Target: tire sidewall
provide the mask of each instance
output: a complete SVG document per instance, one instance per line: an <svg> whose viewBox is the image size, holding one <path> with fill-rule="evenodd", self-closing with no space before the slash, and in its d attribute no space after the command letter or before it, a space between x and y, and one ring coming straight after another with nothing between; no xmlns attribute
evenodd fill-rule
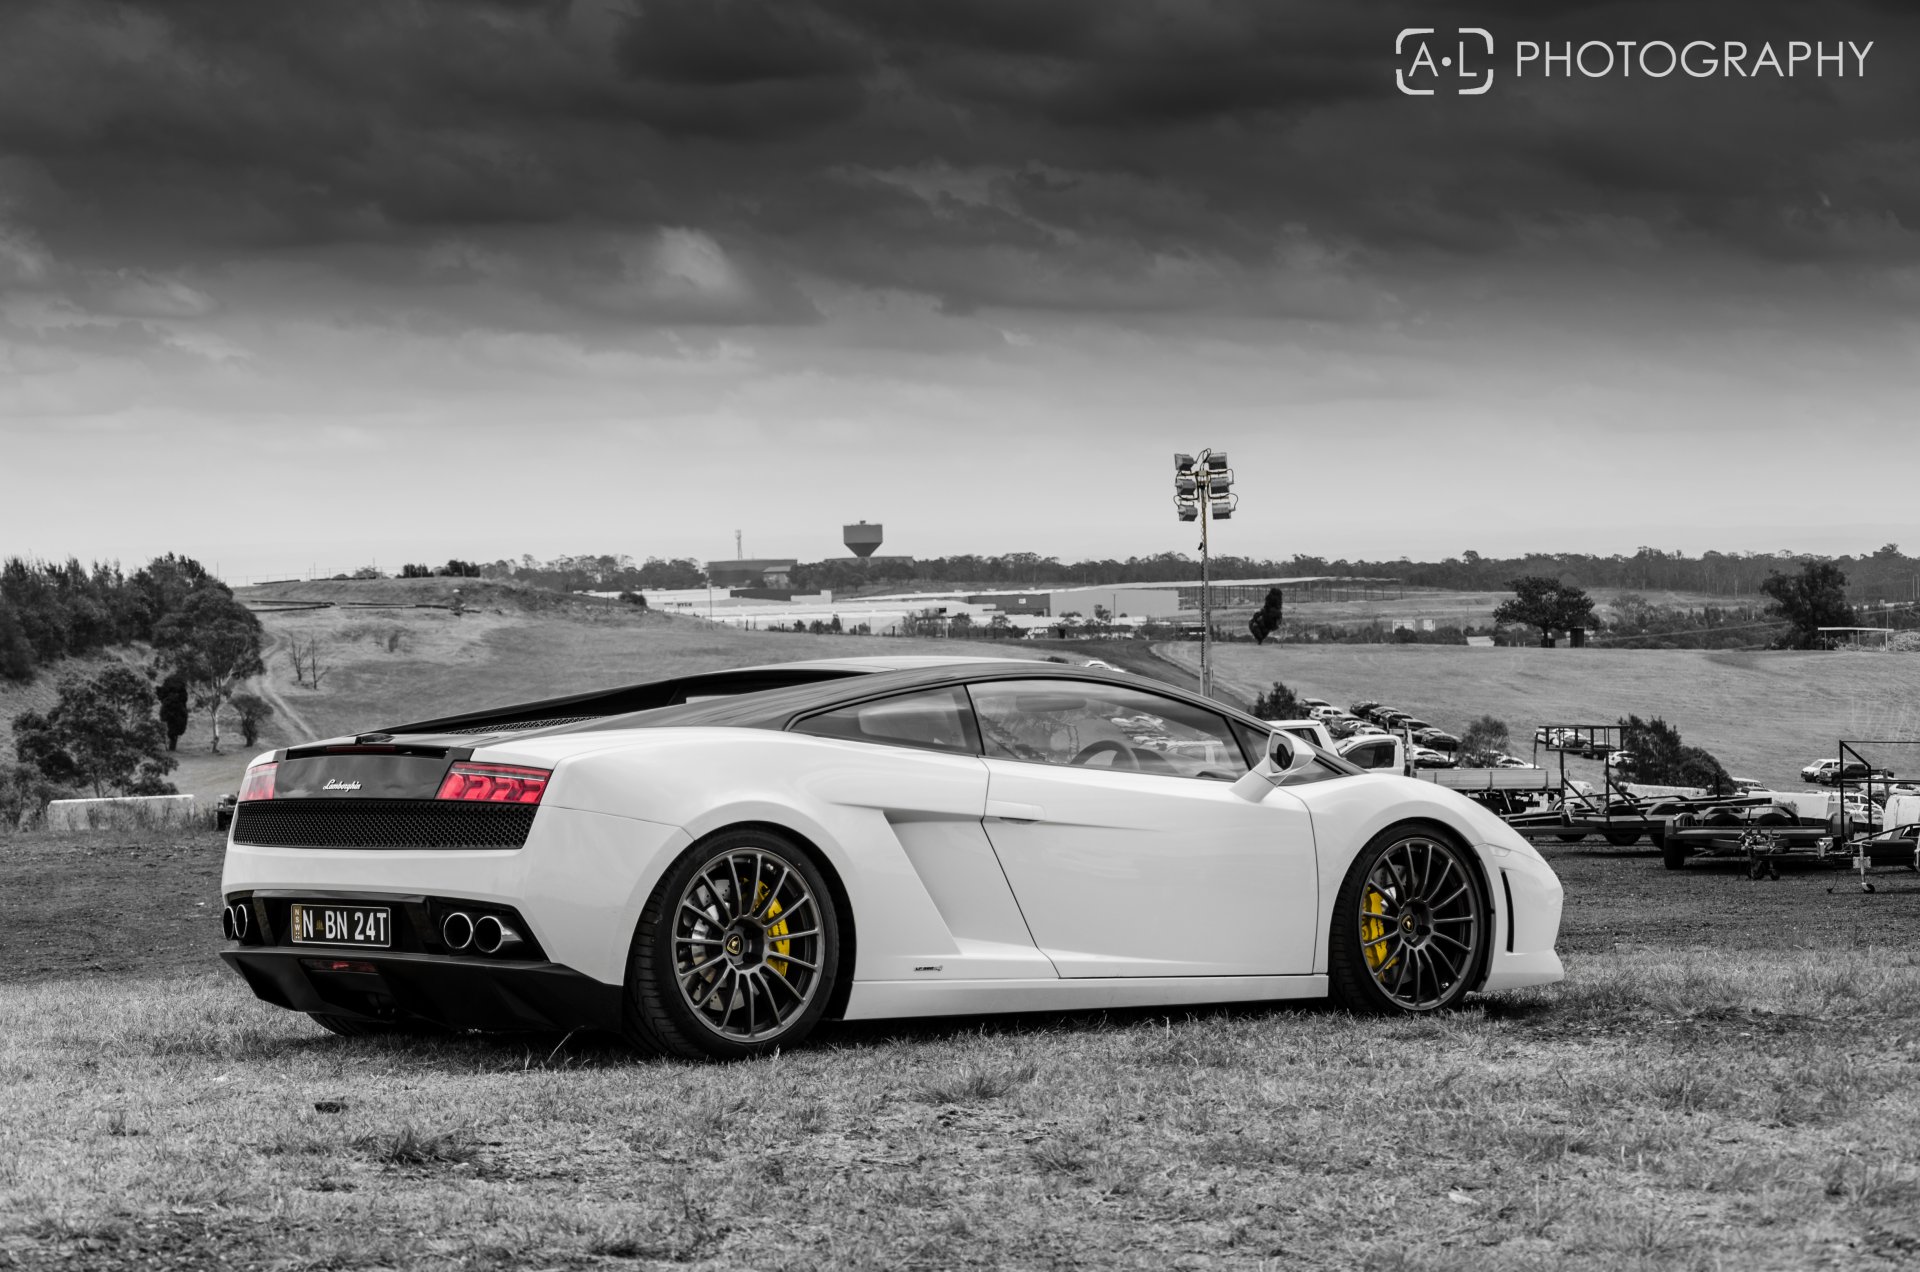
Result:
<svg viewBox="0 0 1920 1272"><path fill-rule="evenodd" d="M751 1059L800 1043L811 1032L826 1010L839 974L840 925L832 891L812 856L786 836L762 829L723 831L687 849L664 874L643 911L629 960L627 1008L630 1018L639 1014L642 1033L651 1032L657 1045L678 1054L724 1060ZM818 909L822 936L819 981L807 1006L778 1036L747 1043L718 1034L686 1003L673 973L672 927L680 897L695 875L719 858L745 849L760 851L790 867L804 879Z"/></svg>
<svg viewBox="0 0 1920 1272"><path fill-rule="evenodd" d="M1496 916L1483 866L1473 849L1440 826L1422 822L1408 822L1389 827L1372 837L1355 857L1337 893L1329 927L1329 980L1335 996L1351 1009L1370 1013L1418 1016L1431 1015L1458 1007L1470 993L1485 981L1491 960ZM1448 847L1459 857L1477 897L1481 916L1474 950L1466 972L1444 1002L1426 1008L1411 1008L1395 1001L1378 986L1367 966L1359 932L1358 903L1368 875L1381 856L1395 845L1409 838L1428 839Z"/></svg>

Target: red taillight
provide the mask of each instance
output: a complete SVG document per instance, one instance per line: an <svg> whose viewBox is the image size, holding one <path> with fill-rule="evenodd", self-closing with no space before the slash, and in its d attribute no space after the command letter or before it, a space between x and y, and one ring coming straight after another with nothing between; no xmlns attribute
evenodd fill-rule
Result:
<svg viewBox="0 0 1920 1272"><path fill-rule="evenodd" d="M540 803L551 770L509 765L458 762L450 768L436 795L438 799L477 802L499 802L530 805Z"/></svg>
<svg viewBox="0 0 1920 1272"><path fill-rule="evenodd" d="M240 802L260 800L271 800L274 796L275 775L278 763L268 762L252 766L246 771L238 798Z"/></svg>

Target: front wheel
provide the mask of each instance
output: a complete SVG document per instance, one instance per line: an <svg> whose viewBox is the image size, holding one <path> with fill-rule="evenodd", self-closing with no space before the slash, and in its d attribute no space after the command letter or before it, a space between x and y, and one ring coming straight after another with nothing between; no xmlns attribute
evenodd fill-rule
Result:
<svg viewBox="0 0 1920 1272"><path fill-rule="evenodd" d="M1337 895L1331 927L1330 989L1335 1000L1351 1011L1369 1013L1427 1013L1456 1006L1473 985L1488 956L1491 928L1490 911L1477 869L1466 851L1435 831L1403 825L1377 835L1357 857Z"/></svg>
<svg viewBox="0 0 1920 1272"><path fill-rule="evenodd" d="M627 1034L641 1050L693 1058L744 1059L767 1054L805 1038L825 1011L837 973L840 943L838 918L823 876L808 855L785 837L761 829L725 832L691 848L667 872L644 909L634 941L628 977Z"/></svg>

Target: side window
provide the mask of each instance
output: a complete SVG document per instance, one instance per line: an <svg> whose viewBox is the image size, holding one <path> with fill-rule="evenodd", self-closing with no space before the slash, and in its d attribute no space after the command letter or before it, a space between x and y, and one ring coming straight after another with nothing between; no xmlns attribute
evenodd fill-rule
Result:
<svg viewBox="0 0 1920 1272"><path fill-rule="evenodd" d="M1344 758L1358 767L1365 769L1384 769L1393 767L1394 749L1390 741L1360 745L1347 752Z"/></svg>
<svg viewBox="0 0 1920 1272"><path fill-rule="evenodd" d="M965 690L955 687L926 692L906 694L842 707L802 719L790 727L793 732L825 737L972 755L980 754L980 744Z"/></svg>
<svg viewBox="0 0 1920 1272"><path fill-rule="evenodd" d="M970 687L985 755L1041 763L1231 781L1248 771L1241 747L1225 718L1201 707L1129 688L1068 680L989 681Z"/></svg>

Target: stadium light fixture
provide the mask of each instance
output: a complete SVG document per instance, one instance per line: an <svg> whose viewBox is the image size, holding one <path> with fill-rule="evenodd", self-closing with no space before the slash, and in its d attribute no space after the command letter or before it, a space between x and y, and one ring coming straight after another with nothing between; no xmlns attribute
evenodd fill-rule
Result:
<svg viewBox="0 0 1920 1272"><path fill-rule="evenodd" d="M1234 478L1226 453L1208 449L1195 456L1183 453L1175 453L1175 503L1178 517L1181 522L1199 521L1201 528L1200 550L1202 569L1200 596L1202 635L1200 686L1202 694L1211 697L1213 690L1211 643L1211 589L1208 520L1229 520L1237 507L1238 497L1231 489Z"/></svg>

